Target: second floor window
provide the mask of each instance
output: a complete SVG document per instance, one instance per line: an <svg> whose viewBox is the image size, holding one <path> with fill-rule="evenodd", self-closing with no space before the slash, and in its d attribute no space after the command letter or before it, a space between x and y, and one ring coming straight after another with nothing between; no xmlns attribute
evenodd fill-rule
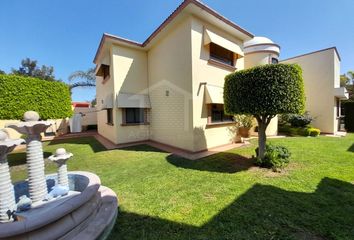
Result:
<svg viewBox="0 0 354 240"><path fill-rule="evenodd" d="M273 57L272 59L271 57L271 63L274 64L278 64L279 60L278 59Z"/></svg>
<svg viewBox="0 0 354 240"><path fill-rule="evenodd" d="M97 73L97 76L101 76L104 80L110 76L110 67L109 65L101 64L101 65Z"/></svg>
<svg viewBox="0 0 354 240"><path fill-rule="evenodd" d="M213 43L210 43L210 58L214 60L218 61L231 66L234 66L234 53L220 46Z"/></svg>

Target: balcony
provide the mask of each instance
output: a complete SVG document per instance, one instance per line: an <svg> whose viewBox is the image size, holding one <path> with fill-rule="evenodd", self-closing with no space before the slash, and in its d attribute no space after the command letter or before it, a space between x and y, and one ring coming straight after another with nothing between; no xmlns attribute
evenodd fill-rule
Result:
<svg viewBox="0 0 354 240"><path fill-rule="evenodd" d="M346 89L345 87L341 87L337 88L334 88L334 96L340 99L343 99L344 100L349 98L349 94Z"/></svg>

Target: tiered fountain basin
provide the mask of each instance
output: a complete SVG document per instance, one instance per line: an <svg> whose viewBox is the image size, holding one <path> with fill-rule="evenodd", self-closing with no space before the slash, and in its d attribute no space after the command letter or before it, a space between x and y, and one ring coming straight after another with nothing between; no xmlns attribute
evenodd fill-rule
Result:
<svg viewBox="0 0 354 240"><path fill-rule="evenodd" d="M47 201L41 201L33 204L30 210L16 213L19 221L4 223L0 223L0 240L5 239L9 240L14 239L38 240L65 239L83 239L87 240L100 239L106 239L113 226L118 213L117 195L109 188L102 186L98 176L88 172L78 171L76 172L69 172L68 176L69 180L69 192L67 195ZM14 184L16 203L21 195L25 195L29 196L28 181L23 181ZM48 191L57 184L57 174L46 175L46 180Z"/></svg>

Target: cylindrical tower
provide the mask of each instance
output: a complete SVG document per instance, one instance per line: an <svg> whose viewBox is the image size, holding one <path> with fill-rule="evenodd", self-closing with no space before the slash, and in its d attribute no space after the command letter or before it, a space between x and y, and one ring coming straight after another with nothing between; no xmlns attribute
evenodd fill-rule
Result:
<svg viewBox="0 0 354 240"><path fill-rule="evenodd" d="M260 65L269 64L274 64L278 63L279 56L280 52L280 46L276 44L272 41L269 39L265 37L254 37L254 38L244 43L244 50L245 58L244 56L245 65L245 69Z"/></svg>

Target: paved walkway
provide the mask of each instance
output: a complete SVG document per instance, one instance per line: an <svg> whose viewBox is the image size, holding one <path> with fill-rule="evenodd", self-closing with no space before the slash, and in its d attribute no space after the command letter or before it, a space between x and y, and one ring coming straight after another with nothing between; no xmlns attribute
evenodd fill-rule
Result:
<svg viewBox="0 0 354 240"><path fill-rule="evenodd" d="M108 150L118 149L145 144L169 153L173 154L192 160L194 160L209 156L214 154L249 145L248 140L243 143L235 143L213 148L204 151L193 153L195 152L191 152L160 143L152 141L144 141L132 143L122 144L117 145L113 143L109 140L105 138L100 135L95 131L88 131L80 133L71 133L67 134L57 137L49 137L42 139L45 141L67 139L85 137L94 137L98 141Z"/></svg>

